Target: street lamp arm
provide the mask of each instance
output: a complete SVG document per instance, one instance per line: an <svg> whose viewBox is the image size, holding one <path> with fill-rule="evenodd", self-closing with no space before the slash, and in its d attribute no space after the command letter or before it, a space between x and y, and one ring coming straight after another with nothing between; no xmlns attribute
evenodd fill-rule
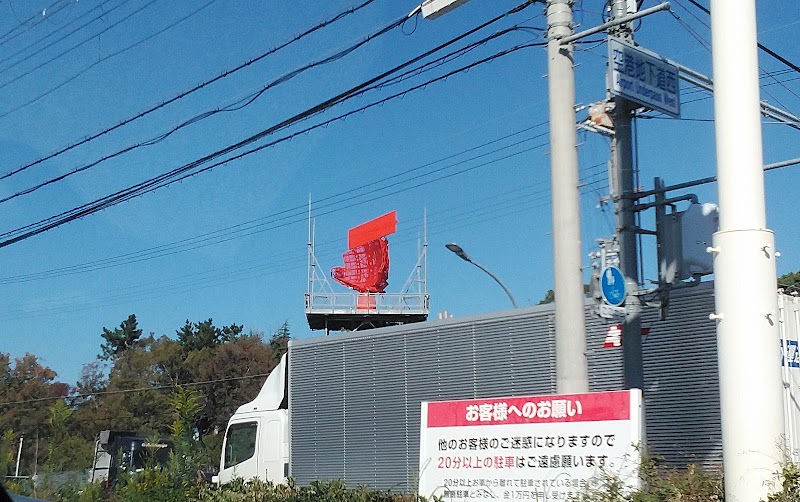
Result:
<svg viewBox="0 0 800 502"><path fill-rule="evenodd" d="M508 288L500 281L500 279L487 269L471 259L466 261L468 261L489 275L494 281L498 283L505 292L509 298L514 308L519 308L519 307L512 294Z"/></svg>

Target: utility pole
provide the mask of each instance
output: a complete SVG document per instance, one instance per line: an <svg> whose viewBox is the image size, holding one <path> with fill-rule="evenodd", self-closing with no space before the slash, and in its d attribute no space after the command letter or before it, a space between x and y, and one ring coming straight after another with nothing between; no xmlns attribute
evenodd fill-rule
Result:
<svg viewBox="0 0 800 502"><path fill-rule="evenodd" d="M766 499L769 493L780 488L772 484L784 454L784 433L780 358L776 349L781 346L779 337L774 235L766 226L765 202L758 72L755 0L711 0L715 127L720 211L719 230L713 238L715 285L715 313L710 316L717 321L725 499L734 502L748 502Z"/></svg>
<svg viewBox="0 0 800 502"><path fill-rule="evenodd" d="M633 148L631 122L635 104L617 95L614 99L613 121L614 135L612 142L612 177L613 195L617 199L615 216L619 245L620 270L625 278L626 287L625 316L622 326L622 342L624 377L625 388L633 388L644 389L641 330L641 305L637 293L639 286L637 238L637 228L634 209L635 200L629 196L634 190ZM611 33L626 42L633 43L633 34L630 23L624 23L612 28ZM612 0L612 15L615 20L627 15L627 0Z"/></svg>
<svg viewBox="0 0 800 502"><path fill-rule="evenodd" d="M573 34L571 0L547 0L548 79L549 97L553 249L554 260L556 383L557 393L580 393L589 391L586 352L586 331L585 324L580 217L576 119L575 104L575 81L572 43L561 44L560 40Z"/></svg>
<svg viewBox="0 0 800 502"><path fill-rule="evenodd" d="M19 441L19 445L17 457L16 462L15 474L15 478L19 478L20 462L21 458L21 454L23 446L24 436L21 435Z"/></svg>

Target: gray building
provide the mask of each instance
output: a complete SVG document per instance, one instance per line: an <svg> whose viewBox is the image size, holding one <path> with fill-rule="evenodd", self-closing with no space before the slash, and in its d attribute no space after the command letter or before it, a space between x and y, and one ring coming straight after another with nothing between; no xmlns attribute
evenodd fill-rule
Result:
<svg viewBox="0 0 800 502"><path fill-rule="evenodd" d="M403 491L415 491L419 457L420 409L421 401L498 397L555 393L554 315L552 304L476 316L447 319L295 341L290 343L289 398L290 422L290 475L303 485L315 480L342 479L348 484ZM644 392L648 451L674 467L693 463L711 469L721 467L721 440L715 322L707 317L714 309L713 289L709 283L673 294L668 319L660 322L657 309L645 309L642 325L650 330L643 339L645 386ZM591 391L622 389L622 355L620 347L603 348L610 326L617 324L591 315L587 309L587 352ZM574 354L577 365L583 355Z"/></svg>

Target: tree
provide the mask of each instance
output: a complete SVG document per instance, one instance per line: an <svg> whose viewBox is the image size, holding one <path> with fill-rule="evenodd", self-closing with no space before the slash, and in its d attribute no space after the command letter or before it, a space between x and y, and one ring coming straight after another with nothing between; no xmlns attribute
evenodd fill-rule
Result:
<svg viewBox="0 0 800 502"><path fill-rule="evenodd" d="M555 295L554 290L550 289L549 289L546 294L542 300L538 302L538 305L548 304L549 303L553 303L555 300Z"/></svg>
<svg viewBox="0 0 800 502"><path fill-rule="evenodd" d="M275 359L276 363L279 362L282 355L288 352L288 343L290 339L290 333L288 319L282 325L271 337L269 343L270 348L273 352L273 358Z"/></svg>
<svg viewBox="0 0 800 502"><path fill-rule="evenodd" d="M48 453L44 468L48 472L61 472L69 470L82 470L90 467L93 454L93 446L91 442L76 435L70 433L70 424L73 413L72 409L63 399L56 402L49 407L50 416L47 423L49 427L48 446Z"/></svg>
<svg viewBox="0 0 800 502"><path fill-rule="evenodd" d="M0 436L0 478L4 479L9 473L14 461L15 451L14 447L17 439L13 429L7 428Z"/></svg>
<svg viewBox="0 0 800 502"><path fill-rule="evenodd" d="M538 306L539 305L547 304L555 302L555 294L554 290L550 289L542 300L538 302ZM587 297L590 292L590 285L584 283L583 290L584 288L584 293Z"/></svg>
<svg viewBox="0 0 800 502"><path fill-rule="evenodd" d="M20 435L25 436L21 464L23 471L30 472L32 464L36 462L35 447L37 437L45 438L44 427L50 415L48 407L53 402L47 399L67 396L70 390L67 384L56 380L57 375L55 371L41 364L38 358L31 354L15 359L12 365L9 354L0 354L0 403L9 403L0 405L0 434L6 434L8 430L13 430L17 441ZM46 452L47 442L44 438L40 449Z"/></svg>
<svg viewBox="0 0 800 502"><path fill-rule="evenodd" d="M219 329L213 325L212 318L202 322L193 324L187 319L185 324L177 333L178 341L186 352L197 351L206 348L212 349L223 343L234 340L242 333L244 327L234 324Z"/></svg>
<svg viewBox="0 0 800 502"><path fill-rule="evenodd" d="M103 326L102 338L107 341L101 345L102 354L98 357L105 360L113 360L132 348L136 347L142 334L142 330L138 328L138 322L135 315L131 314L128 318L121 323L119 328L116 328L112 331Z"/></svg>
<svg viewBox="0 0 800 502"><path fill-rule="evenodd" d="M156 355L155 347L164 343L177 344L165 337L157 340L151 336L138 340L136 345L117 356L109 373L107 391L121 391L125 392L107 394L98 399L95 416L95 426L97 430L112 429L150 433L165 433L169 422L168 398L162 390L152 388L170 384Z"/></svg>
<svg viewBox="0 0 800 502"><path fill-rule="evenodd" d="M101 364L93 363L85 366L78 384L78 392L85 395L108 390L106 394L81 399L74 413L72 425L86 440L93 439L99 430L108 429L136 431L148 434L176 434L176 423L170 410L175 410L178 402L171 400L170 391L179 387L191 390L196 399L197 410L181 415L191 418L191 423L183 420L181 432L189 431L198 433L210 463L218 462L218 452L213 453L217 432L224 429L228 420L238 407L256 397L267 375L278 364L282 355L288 350L289 326L287 321L267 340L259 333L244 334L242 325L216 327L211 319L194 323L187 320L173 338L165 336L117 336L125 333L140 332L133 316L114 332L105 331L103 348L110 366L107 379ZM189 394L178 392L178 396L188 399Z"/></svg>
<svg viewBox="0 0 800 502"><path fill-rule="evenodd" d="M279 362L280 358L269 344L264 343L259 334L249 334L220 345L196 368L195 381L215 381L216 383L199 387L205 398L204 408L197 417L197 427L202 436L224 428L228 420L239 406L255 398L264 382L266 376ZM256 378L246 378L252 375L263 375Z"/></svg>
<svg viewBox="0 0 800 502"><path fill-rule="evenodd" d="M779 288L783 288L792 291L797 291L800 287L800 271L795 272L791 272L783 275L778 278L778 284Z"/></svg>

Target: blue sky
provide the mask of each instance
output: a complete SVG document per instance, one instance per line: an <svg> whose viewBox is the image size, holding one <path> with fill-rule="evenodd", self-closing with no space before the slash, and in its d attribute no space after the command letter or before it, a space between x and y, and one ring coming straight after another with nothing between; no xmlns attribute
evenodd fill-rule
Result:
<svg viewBox="0 0 800 502"><path fill-rule="evenodd" d="M429 280L432 316L442 310L461 315L507 309L509 300L491 279L446 251L444 244L455 240L476 260L500 276L522 305L536 304L552 286L545 48L520 50L257 153L0 249L0 350L18 357L28 352L38 355L66 381L74 383L82 366L96 357L103 326L112 328L134 312L145 332L172 335L186 320L244 324L246 329L271 333L288 319L294 337L312 336L304 317L307 226L304 209L310 193L314 201L344 193L316 212L317 257L325 269L340 265L348 228L396 208L399 232L390 237L391 270L388 291L399 291L414 266L424 213L428 214ZM271 49L324 20L362 2L355 0L309 1L217 0L191 3L162 0L8 0L0 6L0 41L0 176L132 116ZM135 150L0 205L0 232L7 232L96 199L182 165L274 125L515 7L520 0L475 0L435 21L413 19L336 61L312 69L270 89L242 110L217 114L186 127L158 143ZM376 0L363 9L191 95L82 146L0 181L1 199L121 149L148 140L201 113L233 104L283 75L342 50L411 11L415 2ZM711 96L682 82L683 121L657 116L637 121L640 185L650 189L654 175L674 184L716 173ZM513 25L524 26L411 79L368 92L285 132L335 117L511 47L543 40L543 4L535 4L468 38L461 46ZM709 18L686 0L676 0L672 12L647 17L635 35L640 45L711 76ZM597 238L613 233L613 210L598 201L609 192L606 177L607 139L581 131L579 151L582 187L582 242L586 256ZM768 224L775 232L780 251L779 274L800 269L800 243L795 204L800 167L790 167L766 174ZM796 64L800 62L800 10L791 2L759 0L759 41ZM601 42L583 44L576 53L577 104L587 104L605 97L606 45ZM800 115L800 76L761 52L762 99ZM800 157L800 132L764 119L764 162ZM578 1L575 18L583 30L602 23L603 1ZM652 241L644 238L645 279L656 278ZM715 184L696 188L702 202L716 200ZM224 238L196 240L225 228Z"/></svg>

